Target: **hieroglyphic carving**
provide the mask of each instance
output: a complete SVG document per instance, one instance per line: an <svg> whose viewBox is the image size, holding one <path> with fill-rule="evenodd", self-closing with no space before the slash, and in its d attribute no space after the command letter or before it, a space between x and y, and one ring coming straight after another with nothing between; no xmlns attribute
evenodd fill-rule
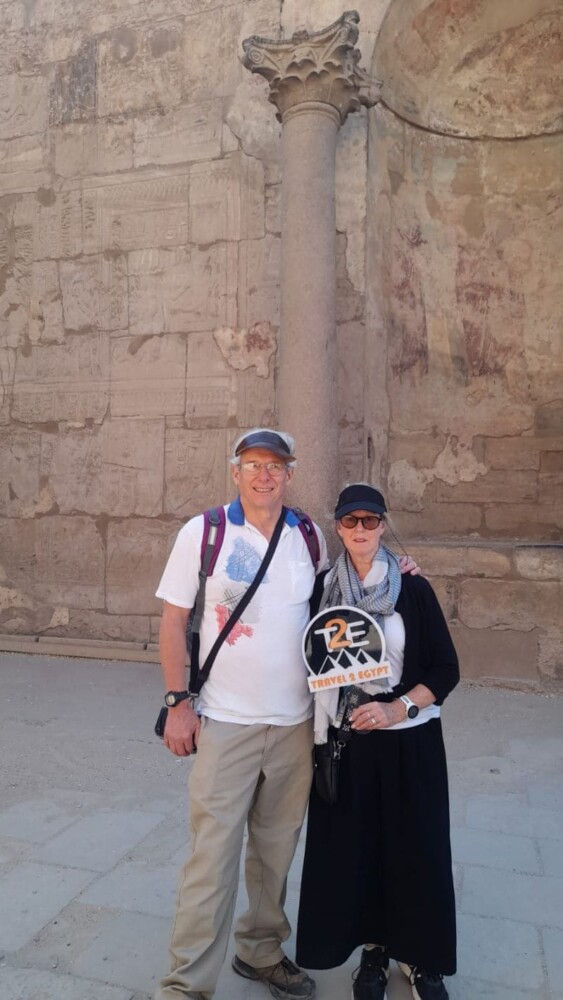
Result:
<svg viewBox="0 0 563 1000"><path fill-rule="evenodd" d="M163 603L154 596L170 548L181 522L163 522L153 518L136 518L113 522L108 525L106 583L106 602L108 611L112 614L137 614L148 615L161 614Z"/></svg>
<svg viewBox="0 0 563 1000"><path fill-rule="evenodd" d="M0 142L0 196L35 190L42 186L47 185L50 176L47 169L43 144L43 137L39 135L30 135Z"/></svg>
<svg viewBox="0 0 563 1000"><path fill-rule="evenodd" d="M109 401L109 339L107 334L68 336L64 343L45 346L35 344L27 353L20 352L17 357L14 381L12 416L27 423L60 420L82 424L88 417L99 423L103 419Z"/></svg>
<svg viewBox="0 0 563 1000"><path fill-rule="evenodd" d="M264 173L262 163L257 159L247 156L241 152L236 152L223 160L192 166L190 173L190 194L189 237L191 242L206 244L218 240L236 240L258 238L264 235Z"/></svg>
<svg viewBox="0 0 563 1000"><path fill-rule="evenodd" d="M166 332L181 332L211 329L215 327L236 325L236 286L237 246L232 244L216 244L206 249L181 247L161 250L135 251L129 257L130 331L136 334L152 334Z"/></svg>
<svg viewBox="0 0 563 1000"><path fill-rule="evenodd" d="M110 174L116 171L130 169L133 165L133 124L131 120L113 122L101 120L94 122L78 122L52 130L54 146L54 164L56 173L63 178L83 175Z"/></svg>
<svg viewBox="0 0 563 1000"><path fill-rule="evenodd" d="M355 47L359 33L357 11L347 11L334 23L321 31L311 32L304 29L295 32L290 39L280 41L253 36L243 41L244 56L243 62L247 69L264 77L270 84L269 100L277 106L279 119L292 108L305 102L320 102L331 105L339 112L342 123L349 113L359 110L361 106L372 107L378 99L378 85L358 66L362 54Z"/></svg>
<svg viewBox="0 0 563 1000"><path fill-rule="evenodd" d="M99 47L98 110L99 116L114 115L150 108L162 107L163 99L168 106L178 105L182 98L182 22L168 20L165 24L146 25L138 31L128 24L121 26L100 40Z"/></svg>
<svg viewBox="0 0 563 1000"><path fill-rule="evenodd" d="M273 364L267 377L259 377L253 369L242 372L234 370L222 356L214 340L214 336L209 334L192 334L188 339L188 374L186 386L186 424L193 429L231 426L247 426L272 423L274 408Z"/></svg>
<svg viewBox="0 0 563 1000"><path fill-rule="evenodd" d="M25 195L16 206L14 218L16 230L16 252L19 260L57 259L77 256L82 250L81 194L77 187L71 187L59 192L49 190L42 193L40 197Z"/></svg>
<svg viewBox="0 0 563 1000"><path fill-rule="evenodd" d="M40 75L35 76L31 75L27 76L14 74L9 76L0 76L0 139L7 139L19 136L28 135L44 131L47 125L47 95L44 78Z"/></svg>
<svg viewBox="0 0 563 1000"><path fill-rule="evenodd" d="M84 253L95 253L101 250L132 250L155 247L175 246L186 243L188 238L188 217L189 175L186 173L166 176L158 175L142 179L133 174L85 181L83 199Z"/></svg>
<svg viewBox="0 0 563 1000"><path fill-rule="evenodd" d="M202 160L210 160L219 156L221 152L222 120L222 101L214 100L187 106L181 105L170 110L136 120L134 126L134 154L136 167L157 164L171 164Z"/></svg>
<svg viewBox="0 0 563 1000"><path fill-rule="evenodd" d="M60 281L64 314L65 329L74 331L92 328L111 331L127 328L128 319L127 298L127 265L125 256L109 256L100 255L73 261L60 261Z"/></svg>
<svg viewBox="0 0 563 1000"><path fill-rule="evenodd" d="M10 422L10 410L13 393L13 384L14 376L16 351L12 348L7 348L0 347L0 425L7 424Z"/></svg>
<svg viewBox="0 0 563 1000"><path fill-rule="evenodd" d="M39 492L39 454L40 438L39 434L16 426L3 429L0 433L0 515L28 517L34 513Z"/></svg>
<svg viewBox="0 0 563 1000"><path fill-rule="evenodd" d="M225 503L230 493L228 482L228 457L233 432L228 430L202 431L179 429L169 429L166 433L165 460L165 511L182 518L195 515L215 503Z"/></svg>
<svg viewBox="0 0 563 1000"><path fill-rule="evenodd" d="M114 517L141 516L156 516L162 511L162 491L164 460L164 419L142 420L112 419L106 420L100 429L73 430L57 436L43 435L41 450L41 475L61 513L85 512L91 514L110 512Z"/></svg>
<svg viewBox="0 0 563 1000"><path fill-rule="evenodd" d="M183 414L185 407L186 344L183 337L171 334L155 337L121 337L112 341L111 348L111 408L113 416L154 416Z"/></svg>

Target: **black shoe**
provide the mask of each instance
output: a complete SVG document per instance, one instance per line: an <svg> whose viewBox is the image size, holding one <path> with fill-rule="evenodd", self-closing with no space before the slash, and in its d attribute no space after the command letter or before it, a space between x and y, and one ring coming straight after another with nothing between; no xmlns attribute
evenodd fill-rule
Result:
<svg viewBox="0 0 563 1000"><path fill-rule="evenodd" d="M418 967L399 962L398 965L401 970L409 980L411 984L414 1000L449 1000L449 996L443 981L442 975L436 974L431 975Z"/></svg>
<svg viewBox="0 0 563 1000"><path fill-rule="evenodd" d="M277 964L261 968L252 967L235 955L232 961L232 968L238 975L251 980L258 980L269 986L271 994L278 1000L312 1000L315 995L315 981L286 956Z"/></svg>
<svg viewBox="0 0 563 1000"><path fill-rule="evenodd" d="M353 974L354 983L352 993L353 1000L385 1000L387 983L390 974L389 965L389 952L384 948L377 946L372 949L362 951L360 967Z"/></svg>

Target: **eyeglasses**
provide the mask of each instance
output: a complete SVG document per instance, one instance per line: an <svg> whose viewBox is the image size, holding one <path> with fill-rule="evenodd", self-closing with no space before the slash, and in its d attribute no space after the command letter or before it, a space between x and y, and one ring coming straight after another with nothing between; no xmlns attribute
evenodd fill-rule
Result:
<svg viewBox="0 0 563 1000"><path fill-rule="evenodd" d="M248 461L239 463L239 467L245 472L251 474L257 474L264 470L273 477L280 476L285 472L287 467L286 463L272 461L263 463L255 461Z"/></svg>
<svg viewBox="0 0 563 1000"><path fill-rule="evenodd" d="M382 518L375 515L367 515L362 517L358 517L352 514L346 514L339 519L342 526L349 529L355 528L358 523L360 523L364 529L371 531L379 527L382 522Z"/></svg>

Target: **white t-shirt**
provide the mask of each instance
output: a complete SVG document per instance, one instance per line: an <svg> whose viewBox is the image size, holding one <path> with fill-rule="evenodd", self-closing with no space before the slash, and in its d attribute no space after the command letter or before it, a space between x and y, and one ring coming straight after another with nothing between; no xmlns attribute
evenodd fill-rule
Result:
<svg viewBox="0 0 563 1000"><path fill-rule="evenodd" d="M315 569L295 515L289 510L274 556L256 593L221 647L201 692L198 709L204 715L216 720L247 724L295 725L312 716L312 701L307 682L307 671L301 654L301 639L309 619L309 601L315 581ZM207 578L205 605L200 634L200 665L204 664L207 655L233 608L252 582L268 547L268 541L257 528L245 521L240 498L226 507L225 534L213 574ZM193 609L198 589L204 518L200 515L190 520L180 531L155 595L176 606ZM320 529L315 525L320 545L319 571L328 568L326 543Z"/></svg>
<svg viewBox="0 0 563 1000"><path fill-rule="evenodd" d="M405 629L403 620L401 615L395 611L392 615L383 616L382 623L386 645L386 657L391 667L390 686L394 687L400 682L402 675L405 644ZM440 717L440 707L434 703L420 710L417 716L413 719L408 719L386 728L391 729L401 729L410 728L424 723L433 718ZM383 580L387 572L387 564L381 561L374 560L372 566L363 581L364 589L374 587Z"/></svg>

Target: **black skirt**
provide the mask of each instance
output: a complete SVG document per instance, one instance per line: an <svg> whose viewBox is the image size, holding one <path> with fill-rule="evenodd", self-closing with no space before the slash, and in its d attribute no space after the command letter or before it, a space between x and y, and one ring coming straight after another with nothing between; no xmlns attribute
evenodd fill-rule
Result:
<svg viewBox="0 0 563 1000"><path fill-rule="evenodd" d="M297 963L310 969L328 969L343 964L357 947L368 942L387 946L393 959L421 967L431 974L453 975L456 970L455 904L451 860L447 771L440 719L435 719L415 727L353 735L342 756L338 802L331 807L311 793L297 932Z"/></svg>

